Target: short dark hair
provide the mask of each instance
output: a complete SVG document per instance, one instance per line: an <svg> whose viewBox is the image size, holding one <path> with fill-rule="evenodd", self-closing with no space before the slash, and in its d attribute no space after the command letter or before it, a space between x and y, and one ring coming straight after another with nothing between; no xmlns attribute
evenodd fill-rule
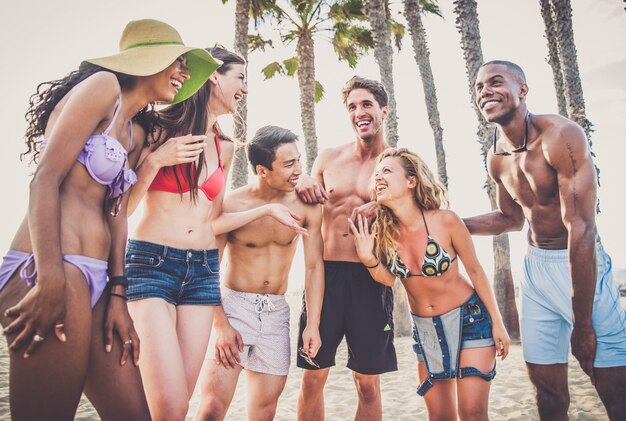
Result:
<svg viewBox="0 0 626 421"><path fill-rule="evenodd" d="M354 75L342 88L342 96L344 104L346 104L347 99L351 91L357 89L364 89L369 91L375 98L381 108L387 106L388 102L388 97L384 87L380 82Z"/></svg>
<svg viewBox="0 0 626 421"><path fill-rule="evenodd" d="M524 72L522 68L518 65L512 62L504 60L491 60L481 65L482 68L488 65L502 65L513 71L518 77L522 83L526 83L526 77Z"/></svg>
<svg viewBox="0 0 626 421"><path fill-rule="evenodd" d="M299 137L290 130L274 126L265 126L257 130L254 136L249 142L247 146L247 153L249 161L255 174L257 173L256 166L261 165L273 171L272 164L276 157L276 151L280 145L295 142Z"/></svg>

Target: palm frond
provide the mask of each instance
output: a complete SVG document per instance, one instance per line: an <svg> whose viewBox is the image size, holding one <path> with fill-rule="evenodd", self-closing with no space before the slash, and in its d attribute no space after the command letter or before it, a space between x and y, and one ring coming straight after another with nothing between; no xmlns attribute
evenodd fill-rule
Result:
<svg viewBox="0 0 626 421"><path fill-rule="evenodd" d="M298 57L292 57L283 61L284 68L286 71L286 75L292 77L294 76L298 69L299 65L299 61Z"/></svg>
<svg viewBox="0 0 626 421"><path fill-rule="evenodd" d="M315 102L317 103L321 101L324 97L325 90L320 82L316 80L315 83Z"/></svg>
<svg viewBox="0 0 626 421"><path fill-rule="evenodd" d="M263 39L260 35L256 34L249 34L247 38L248 46L250 52L258 51L265 52L265 48L268 46L273 49L273 40L267 40Z"/></svg>
<svg viewBox="0 0 626 421"><path fill-rule="evenodd" d="M282 65L278 62L272 62L261 70L265 77L265 80L272 78L278 73L278 74L282 74L286 73Z"/></svg>

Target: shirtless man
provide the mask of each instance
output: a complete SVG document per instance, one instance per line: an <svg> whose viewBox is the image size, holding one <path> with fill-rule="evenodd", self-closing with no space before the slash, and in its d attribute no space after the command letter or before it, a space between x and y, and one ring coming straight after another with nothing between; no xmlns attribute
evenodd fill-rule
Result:
<svg viewBox="0 0 626 421"><path fill-rule="evenodd" d="M197 419L208 420L223 420L235 392L239 375L244 368L247 372L249 420L270 420L274 417L278 399L284 388L290 365L289 307L284 297L288 284L288 276L296 248L298 234L271 218L264 217L227 234L226 247L229 262L222 284L222 306L216 310L214 324L216 339L215 360L205 361L207 373L202 388L202 397ZM238 189L224 199L223 212L243 211L267 204L277 203L289 207L301 226L306 229L303 239L305 262L305 292L307 313L306 326L300 338L302 353L313 359L321 346L319 331L320 314L324 292L321 227L322 211L319 205L305 204L296 195L295 186L301 173L300 154L296 145L297 136L288 130L267 125L258 130L248 146L248 158L257 177L257 182Z"/></svg>
<svg viewBox="0 0 626 421"><path fill-rule="evenodd" d="M379 374L398 369L393 341L393 296L391 288L383 286L372 279L367 269L360 263L355 249L354 238L350 233L348 219L359 212L373 213L376 205L370 203L368 184L375 167L375 159L386 147L383 134L383 123L387 113L387 95L381 83L355 76L344 87L342 94L357 139L353 142L322 151L314 162L311 177L303 177L297 188L301 198L308 203L323 203L323 221L325 292L320 325L322 347L312 362L298 354L297 366L305 369L298 404L298 419L303 420L324 420L323 390L331 366L335 365L336 350L345 334L349 349L348 366L352 371L358 394L357 420L382 420L382 411ZM306 324L307 312L303 312L300 323L301 332Z"/></svg>
<svg viewBox="0 0 626 421"><path fill-rule="evenodd" d="M559 115L533 115L528 112L525 100L528 90L523 71L518 65L504 61L492 61L481 66L475 85L476 103L487 121L496 125L502 135L487 158L489 174L496 184L499 210L464 220L472 235L493 235L522 228L526 219L529 223L528 241L529 246L524 265L525 278L522 284L522 305L521 322L524 356L534 388L541 420L566 420L569 401L567 366L570 337L572 352L595 386L611 420L624 419L626 407L626 317L613 281L610 258L602 248L595 226L596 188L596 174L584 132L578 125Z"/></svg>

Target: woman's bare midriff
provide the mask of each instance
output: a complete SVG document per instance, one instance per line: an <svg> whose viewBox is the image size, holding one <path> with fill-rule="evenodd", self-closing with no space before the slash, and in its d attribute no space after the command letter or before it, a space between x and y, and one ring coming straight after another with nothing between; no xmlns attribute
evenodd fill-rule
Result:
<svg viewBox="0 0 626 421"><path fill-rule="evenodd" d="M181 194L158 191L152 191L147 193L143 202L143 215L131 238L135 240L145 241L181 249L191 249L202 250L216 248L217 244L211 224L212 202L208 200L202 192L198 192L198 201L196 205L191 201L189 193Z"/></svg>
<svg viewBox="0 0 626 421"><path fill-rule="evenodd" d="M65 255L79 255L107 261L110 251L111 234L106 214L104 199L107 193L107 187L102 185L91 179L85 169L80 163L76 163L72 168L61 186L59 195L60 231L60 239L61 253ZM10 249L32 253L32 247L27 214L24 218L11 244ZM107 200L107 205L111 202Z"/></svg>
<svg viewBox="0 0 626 421"><path fill-rule="evenodd" d="M444 314L464 304L471 296L474 290L469 281L459 273L456 262L443 276L423 277L413 277L402 279L403 284L406 289L411 313L421 317L431 317Z"/></svg>

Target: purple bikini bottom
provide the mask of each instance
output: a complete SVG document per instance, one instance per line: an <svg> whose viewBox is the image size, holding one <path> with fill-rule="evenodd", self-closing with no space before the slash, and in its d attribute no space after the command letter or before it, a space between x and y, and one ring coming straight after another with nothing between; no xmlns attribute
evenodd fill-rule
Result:
<svg viewBox="0 0 626 421"><path fill-rule="evenodd" d="M90 290L91 302L91 307L93 308L102 294L107 282L107 271L108 265L107 261L79 255L64 255L63 260L77 267L82 273L86 279ZM22 263L26 262L20 273L20 277L32 288L36 282L37 269L35 267L34 257L32 253L27 253L13 250L9 250L3 260L0 270L0 290L3 288Z"/></svg>

